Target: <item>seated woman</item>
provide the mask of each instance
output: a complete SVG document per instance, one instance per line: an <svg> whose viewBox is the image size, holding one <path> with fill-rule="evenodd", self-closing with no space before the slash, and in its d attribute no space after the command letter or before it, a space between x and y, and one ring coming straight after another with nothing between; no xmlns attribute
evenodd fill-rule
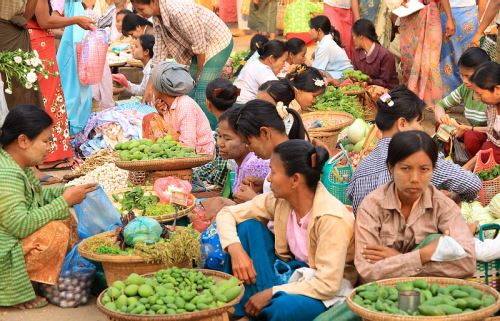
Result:
<svg viewBox="0 0 500 321"><path fill-rule="evenodd" d="M32 105L21 105L12 109L8 114L0 131L0 199L0 244L0 306L12 306L22 309L40 308L48 304L44 298L36 296L30 281L56 285L69 243L69 230L66 224L60 221L69 217L69 207L81 202L89 192L95 190L96 186L91 184L67 188L62 187L42 188L31 167L41 164L49 151L53 120L43 109Z"/></svg>
<svg viewBox="0 0 500 321"><path fill-rule="evenodd" d="M141 61L144 65L143 72L143 78L140 84L134 84L127 80L127 79L124 75L120 73L112 75L112 79L118 83L123 86L123 88L132 94L132 95L141 96L144 94L145 90L151 74L151 62L154 55L153 48L154 48L155 40L154 36L146 34L141 36L135 40L135 46L133 52L133 58Z"/></svg>
<svg viewBox="0 0 500 321"><path fill-rule="evenodd" d="M276 146L271 157L271 173L269 177L273 192L261 195L248 202L242 204L223 208L217 216L216 221L222 247L229 253L230 260L226 260L225 270L245 282L245 293L243 299L236 307L235 315L240 316L246 315L259 320L292 320L310 321L326 310L326 305L321 301L331 299L341 290L344 278L353 285L356 281L356 273L352 265L354 238L354 216L319 182L323 165L328 159L328 152L303 140L290 140ZM283 284L279 282L274 270L274 264L278 259L287 262L290 267L307 265L316 271L310 279ZM274 222L275 236L268 230L265 225L269 221Z"/></svg>
<svg viewBox="0 0 500 321"><path fill-rule="evenodd" d="M148 34L153 35L153 24L146 19L136 14L132 13L127 15L123 18L122 25L122 31L121 31L124 36L131 36L136 39L143 35Z"/></svg>
<svg viewBox="0 0 500 321"><path fill-rule="evenodd" d="M133 14L133 12L127 9L122 9L116 13L116 29L120 35L121 33L122 35L123 31L122 29L123 25L123 21L126 15L131 14ZM123 36L127 37L129 36L125 35Z"/></svg>
<svg viewBox="0 0 500 321"><path fill-rule="evenodd" d="M244 66L233 84L242 90L237 100L237 104L243 104L253 99L255 99L259 86L270 80L277 80L277 74L281 71L289 55L284 42L277 40L272 40L257 48L257 53L259 54L259 58L255 60L249 60Z"/></svg>
<svg viewBox="0 0 500 321"><path fill-rule="evenodd" d="M438 158L438 147L428 134L421 131L408 131L395 134L388 147L387 165L392 177L388 183L379 187L365 198L358 209L356 217L355 265L364 283L388 278L422 276L463 278L474 275L476 262L474 248L474 240L455 202L431 185L431 180ZM465 251L466 257L450 261L437 261L433 254L445 249L438 248L439 238L425 245L424 240L431 234L446 234L453 238Z"/></svg>
<svg viewBox="0 0 500 321"><path fill-rule="evenodd" d="M239 75L242 69L247 62L255 60L258 60L259 56L258 51L258 47L263 47L270 40L265 35L257 34L255 34L250 40L250 51L247 56L243 59L243 61L239 66L237 70L233 71L234 72L234 76L236 79Z"/></svg>
<svg viewBox="0 0 500 321"><path fill-rule="evenodd" d="M392 137L398 132L412 130L422 130L423 115L425 103L406 87L401 85L381 97L377 102L378 110L375 122L382 135L374 150L360 162L352 177L346 192L353 202L353 212L357 214L357 209L365 197L373 191L391 180L391 174L385 165L388 154L388 147ZM444 160L444 155L440 154L436 163L431 182L436 188L454 193L462 200L471 201L475 199L481 187L481 182L477 176L448 160Z"/></svg>
<svg viewBox="0 0 500 321"><path fill-rule="evenodd" d="M191 98L187 95L194 87L194 81L190 75L188 67L172 61L163 61L156 65L152 73L151 79L154 87L155 106L159 113L165 120L169 127L170 132L183 146L193 148L198 154L214 154L214 149L215 143L208 119L199 105Z"/></svg>
<svg viewBox="0 0 500 321"><path fill-rule="evenodd" d="M286 76L293 86L295 94L295 100L288 106L300 112L309 110L311 106L315 103L316 97L323 95L327 85L321 73L316 68L303 65L296 65Z"/></svg>
<svg viewBox="0 0 500 321"><path fill-rule="evenodd" d="M306 59L307 47L304 41L300 39L296 38L292 38L286 42L286 46L288 53L288 58L285 63L283 68L278 76L279 78L283 78L293 65L306 65Z"/></svg>
<svg viewBox="0 0 500 321"><path fill-rule="evenodd" d="M481 145L481 150L493 149L494 156L497 163L500 163L500 64L493 62L486 62L481 65L478 68L470 78L474 92L483 103L487 105L487 126L484 130L487 136L487 140Z"/></svg>
<svg viewBox="0 0 500 321"><path fill-rule="evenodd" d="M355 48L353 55L353 64L355 69L359 70L370 77L368 83L371 85L377 85L388 89L392 89L399 85L399 81L394 57L388 50L380 45L378 41L378 37L375 31L375 27L371 21L366 19L359 19L353 25L352 30Z"/></svg>
<svg viewBox="0 0 500 321"><path fill-rule="evenodd" d="M325 72L326 76L331 77L329 82L336 85L340 83L338 80L342 79L343 75L343 71L353 68L351 63L342 45L339 32L332 26L328 17L321 15L315 17L310 20L310 34L312 38L318 42L318 44L314 56L312 66L320 70Z"/></svg>
<svg viewBox="0 0 500 321"><path fill-rule="evenodd" d="M472 47L463 52L458 62L458 67L463 84L458 87L436 105L434 109L435 118L436 122L448 125L456 125L445 112L450 108L464 105L464 115L470 125L460 125L456 135L462 138L469 155L476 155L487 138L485 131L487 123L486 105L478 99L474 99L474 93L470 79L473 74L479 65L490 60L490 58L486 52L480 48Z"/></svg>

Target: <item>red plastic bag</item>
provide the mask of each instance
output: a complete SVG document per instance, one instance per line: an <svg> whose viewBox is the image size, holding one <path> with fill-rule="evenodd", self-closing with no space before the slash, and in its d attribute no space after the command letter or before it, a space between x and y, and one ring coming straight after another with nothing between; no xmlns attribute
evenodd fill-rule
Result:
<svg viewBox="0 0 500 321"><path fill-rule="evenodd" d="M82 41L76 45L78 77L82 85L94 85L100 83L102 79L108 47L108 42L106 32L101 29L93 31L89 31Z"/></svg>
<svg viewBox="0 0 500 321"><path fill-rule="evenodd" d="M171 193L175 191L184 193L189 195L191 193L192 187L188 181L182 180L176 177L171 176L157 179L154 184L154 190L160 198L160 203L170 203ZM191 203L192 199L190 196L189 200ZM190 205L188 202L188 206Z"/></svg>

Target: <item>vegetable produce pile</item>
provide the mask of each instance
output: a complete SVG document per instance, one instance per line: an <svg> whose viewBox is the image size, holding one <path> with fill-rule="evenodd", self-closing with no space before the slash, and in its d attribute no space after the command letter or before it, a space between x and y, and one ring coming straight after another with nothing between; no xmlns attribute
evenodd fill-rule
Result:
<svg viewBox="0 0 500 321"><path fill-rule="evenodd" d="M170 135L165 136L167 137L157 139L156 141L149 139L144 139L132 140L115 145L115 149L119 152L120 161L150 160L155 159L183 158L181 157L192 157L197 155L192 148L183 147L179 142L174 141Z"/></svg>
<svg viewBox="0 0 500 321"><path fill-rule="evenodd" d="M83 184L92 183L99 183L106 192L111 192L118 189L126 188L128 185L128 171L120 169L113 163L107 163L103 165L96 168L85 175L75 179L66 184L66 186L75 186Z"/></svg>
<svg viewBox="0 0 500 321"><path fill-rule="evenodd" d="M91 155L87 158L85 160L82 164L74 169L71 174L74 175L84 175L90 172L96 168L103 165L107 163L114 163L118 159L118 155L113 151L106 149L101 149Z"/></svg>
<svg viewBox="0 0 500 321"><path fill-rule="evenodd" d="M479 178L483 181L487 181L492 180L499 176L500 176L500 164L497 164L499 165L495 165L492 169L488 170L485 170L478 173Z"/></svg>
<svg viewBox="0 0 500 321"><path fill-rule="evenodd" d="M333 111L346 112L352 115L356 118L363 118L364 116L362 107L356 97L346 95L340 90L332 86L328 86L325 92L322 96L318 97L315 103L311 108L318 111Z"/></svg>
<svg viewBox="0 0 500 321"><path fill-rule="evenodd" d="M234 72L238 69L240 65L244 65L245 64L245 60L244 60L250 52L249 50L243 50L241 51L233 52L230 57L231 61L232 59L232 64Z"/></svg>
<svg viewBox="0 0 500 321"><path fill-rule="evenodd" d="M121 205L121 211L129 211L134 209L138 209L144 211L148 207L157 204L159 201L159 197L150 193L146 195L144 190L139 187L134 187L132 190L125 192L123 197L121 199L118 194L113 194L113 199Z"/></svg>
<svg viewBox="0 0 500 321"><path fill-rule="evenodd" d="M365 143L368 134L373 125L368 124L363 120L358 118L348 127L343 130L339 135L340 140L339 141L348 153L353 167L356 168L358 165L361 157L359 153L362 149ZM377 141L375 137L371 147L375 146Z"/></svg>
<svg viewBox="0 0 500 321"><path fill-rule="evenodd" d="M56 285L41 284L40 289L45 297L52 303L63 308L67 308L76 307L87 303L94 276L94 274L75 274L65 270L61 275Z"/></svg>
<svg viewBox="0 0 500 321"><path fill-rule="evenodd" d="M143 277L133 273L125 281L115 281L102 297L101 302L108 310L130 314L155 315L166 314L170 315L194 312L217 308L225 305L238 297L242 290L238 279L234 278L216 283L214 279L198 271L190 269L180 269L176 267L157 271L153 277Z"/></svg>
<svg viewBox="0 0 500 321"><path fill-rule="evenodd" d="M470 223L477 222L481 225L492 223L500 224L500 217L495 217L493 211L497 208L493 207L492 209L493 199L489 206L483 207L480 202L476 201L470 203L466 202L461 202L461 213L466 223ZM498 197L496 201L499 201Z"/></svg>
<svg viewBox="0 0 500 321"><path fill-rule="evenodd" d="M370 77L359 70L345 70L343 73L343 78L346 79L350 79L354 81L363 82L368 81Z"/></svg>
<svg viewBox="0 0 500 321"><path fill-rule="evenodd" d="M361 86L356 84L351 84L353 85L348 85L340 87L340 90L344 92L355 91L359 91L365 89Z"/></svg>
<svg viewBox="0 0 500 321"><path fill-rule="evenodd" d="M406 282L398 283L395 288L387 286L381 286L375 283L368 284L357 288L353 301L358 304L369 310L385 313L399 315L430 316L440 316L458 314L472 312L492 305L496 302L496 298L490 294L485 294L470 286L450 285L446 287L441 287L438 283L429 284L423 279L418 279L412 282ZM410 291L412 290L420 292L421 303L417 311L411 312L403 311L398 308L398 299L400 291Z"/></svg>

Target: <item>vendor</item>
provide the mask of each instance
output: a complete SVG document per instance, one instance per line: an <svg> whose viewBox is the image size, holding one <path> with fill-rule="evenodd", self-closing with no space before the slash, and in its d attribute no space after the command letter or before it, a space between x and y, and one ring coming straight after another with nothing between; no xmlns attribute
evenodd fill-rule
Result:
<svg viewBox="0 0 500 321"><path fill-rule="evenodd" d="M146 19L134 13L131 13L126 15L123 19L122 24L122 34L125 36L131 36L134 38L138 38L143 35L148 34L153 35L153 24Z"/></svg>
<svg viewBox="0 0 500 321"><path fill-rule="evenodd" d="M352 265L354 238L354 216L319 182L323 166L328 159L328 152L303 140L290 140L279 145L275 148L271 158L271 174L269 178L273 192L261 195L248 202L238 205L223 208L216 218L222 248L229 253L231 260L226 260L225 270L245 282L245 294L236 308L235 315L240 316L247 315L251 317L265 320L310 321L327 309L322 300L332 299L342 289L343 279L347 279L353 285L356 281L356 271ZM282 284L277 281L274 265L278 259L288 263L289 267L307 266L315 271L310 279ZM274 222L274 235L264 226L269 220ZM328 235L336 237L323 237Z"/></svg>
<svg viewBox="0 0 500 321"><path fill-rule="evenodd" d="M296 38L290 38L286 43L286 47L289 54L285 66L286 67L289 67L293 65L302 65L306 64L306 60L307 48L306 43L302 39ZM287 68L286 72L288 72L288 68Z"/></svg>
<svg viewBox="0 0 500 321"><path fill-rule="evenodd" d="M342 45L339 32L332 26L328 17L321 15L315 17L310 20L310 32L311 38L318 42L314 55L312 66L326 73L330 78L330 82L335 85L339 84L339 80L343 78L343 71L353 68L351 63Z"/></svg>
<svg viewBox="0 0 500 321"><path fill-rule="evenodd" d="M133 95L142 96L144 93L151 74L151 62L154 55L154 49L155 40L154 36L147 34L141 36L135 40L135 45L133 51L133 58L140 60L143 64L143 78L140 84L134 84L127 80L128 79L124 75L120 73L111 75L113 80L121 85L129 92Z"/></svg>
<svg viewBox="0 0 500 321"><path fill-rule="evenodd" d="M127 9L122 9L116 13L116 31L117 29L118 33L123 34L123 21L126 15L133 14L132 11L131 11ZM123 35L126 37L127 37L127 35Z"/></svg>
<svg viewBox="0 0 500 321"><path fill-rule="evenodd" d="M152 73L151 79L154 86L155 107L164 118L169 127L171 133L183 146L193 148L199 154L208 154L213 155L215 143L208 119L198 104L191 98L187 95L194 87L194 82L189 73L188 67L172 61L165 61L156 65Z"/></svg>
<svg viewBox="0 0 500 321"><path fill-rule="evenodd" d="M392 177L388 183L376 189L365 198L358 209L356 217L355 242L356 246L355 265L364 283L389 278L423 276L462 278L470 277L474 274L476 265L473 236L461 215L460 208L449 198L430 184L438 158L438 148L430 136L421 131L409 131L395 134L388 147L387 166ZM444 252L451 250L440 246L439 238L423 243L430 234L446 234L452 238L465 250L466 256L449 261L440 260Z"/></svg>
<svg viewBox="0 0 500 321"><path fill-rule="evenodd" d="M197 85L190 94L209 118L212 128L216 127L217 121L207 110L205 104L205 90L208 83L218 77L230 55L233 47L233 41L231 32L224 22L213 12L191 1L183 0L132 0L134 8L142 16L146 18L153 17L154 29L156 41L155 58L153 65L167 58L173 58L178 63L190 66L190 72ZM152 98L152 87L148 86L143 100L149 102Z"/></svg>
<svg viewBox="0 0 500 321"><path fill-rule="evenodd" d="M323 95L326 89L326 83L319 70L313 67L308 67L305 65L297 65L292 69L290 70L286 77L293 84L295 95L295 99L290 106L291 107L298 111L308 111L315 102L317 97Z"/></svg>
<svg viewBox="0 0 500 321"><path fill-rule="evenodd" d="M366 19L360 19L355 22L352 28L355 48L353 55L353 63L354 67L370 77L368 84L373 85L377 85L391 90L399 84L398 76L396 69L395 59L388 49L381 46L378 41L378 37L375 31L375 27L372 22Z"/></svg>
<svg viewBox="0 0 500 321"><path fill-rule="evenodd" d="M89 192L95 190L96 186L91 184L67 188L62 187L42 188L30 167L41 164L49 150L53 120L44 110L32 105L19 105L9 112L0 131L0 200L0 244L0 306L13 306L20 309L40 308L47 305L45 298L36 296L30 281L56 285L69 243L69 230L66 224L60 221L69 217L69 207L81 202Z"/></svg>
<svg viewBox="0 0 500 321"><path fill-rule="evenodd" d="M378 111L376 117L375 122L382 135L374 150L361 161L353 175L347 190L347 194L353 203L353 212L357 214L357 209L365 197L373 191L391 180L391 174L386 165L386 160L388 156L388 147L392 137L398 132L412 130L422 130L423 115L425 103L402 84L381 97L377 102ZM468 171L448 160L444 160L444 156L440 154L436 162L431 181L436 188L452 192L462 200L473 201L481 188L481 180L473 173Z"/></svg>
<svg viewBox="0 0 500 321"><path fill-rule="evenodd" d="M285 63L288 58L288 52L284 42L277 40L272 40L262 45L257 45L257 51L259 58L255 60L250 60L245 64L234 83L241 91L240 95L237 100L237 104L243 104L253 99L255 99L259 86L270 80L278 80L277 76L283 68Z"/></svg>

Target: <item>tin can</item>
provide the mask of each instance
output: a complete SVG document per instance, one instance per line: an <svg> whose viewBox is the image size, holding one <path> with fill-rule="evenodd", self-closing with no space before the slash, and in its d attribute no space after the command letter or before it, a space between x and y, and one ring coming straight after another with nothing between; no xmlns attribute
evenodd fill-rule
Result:
<svg viewBox="0 0 500 321"><path fill-rule="evenodd" d="M399 294L398 301L398 305L399 309L408 312L413 312L417 310L421 302L421 296L420 292L416 291L400 291Z"/></svg>

